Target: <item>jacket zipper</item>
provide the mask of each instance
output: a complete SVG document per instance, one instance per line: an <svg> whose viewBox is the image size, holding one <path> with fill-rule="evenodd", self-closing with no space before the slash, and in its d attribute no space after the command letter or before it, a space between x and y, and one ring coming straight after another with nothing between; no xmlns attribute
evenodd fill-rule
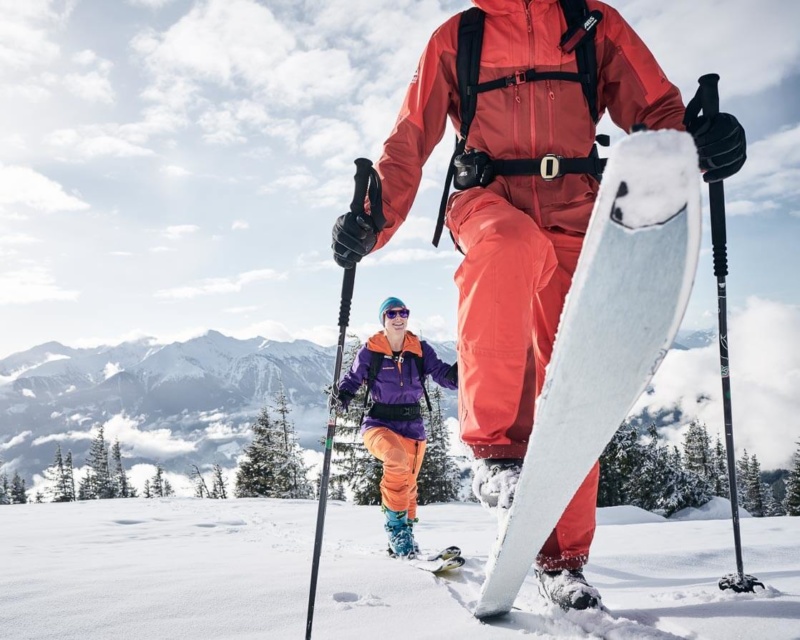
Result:
<svg viewBox="0 0 800 640"><path fill-rule="evenodd" d="M551 81L547 79L546 84L549 100L548 105L548 121L549 125L548 132L549 130L548 145L551 153L554 147L555 111L555 107L554 103L555 99L555 95L552 89Z"/></svg>

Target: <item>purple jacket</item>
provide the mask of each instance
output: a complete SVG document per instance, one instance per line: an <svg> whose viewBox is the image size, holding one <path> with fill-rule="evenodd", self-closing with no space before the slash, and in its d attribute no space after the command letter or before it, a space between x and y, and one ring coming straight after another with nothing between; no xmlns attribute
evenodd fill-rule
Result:
<svg viewBox="0 0 800 640"><path fill-rule="evenodd" d="M395 360L387 338L383 332L379 332L370 338L357 354L350 371L344 375L338 389L354 394L367 380L373 352L384 353L384 363L377 373L371 392L372 399L376 402L388 404L409 404L418 403L423 396L423 382L420 378L417 364L414 358L405 358L406 354L422 355L424 366L424 377L430 375L440 386L450 389L456 389L458 384L444 377L452 366L439 359L432 347L424 341L420 341L414 334L407 331L401 356ZM402 436L416 440L427 440L422 417L408 421L381 420L365 415L362 425L362 434L369 428L381 426L387 427Z"/></svg>

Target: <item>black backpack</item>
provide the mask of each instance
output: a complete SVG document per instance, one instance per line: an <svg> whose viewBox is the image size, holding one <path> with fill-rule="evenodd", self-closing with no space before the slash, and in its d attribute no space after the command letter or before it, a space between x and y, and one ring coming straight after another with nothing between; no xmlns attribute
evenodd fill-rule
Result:
<svg viewBox="0 0 800 640"><path fill-rule="evenodd" d="M449 166L433 241L434 246L438 246L444 224L445 212L455 171L455 158L465 152L468 133L476 111L478 93L503 88L524 82L542 80L563 80L581 83L591 117L594 122L598 122L597 97L597 65L594 38L596 27L602 18L601 11L589 11L585 0L558 0L569 28L561 38L560 46L566 53L576 51L577 73L556 71L540 73L531 68L524 72L479 84L480 61L486 12L474 7L461 13L459 25L456 65L460 104L461 126L454 153ZM599 164L579 162L589 159L572 159L576 169L568 173L600 173L604 163ZM529 161L510 161L520 163Z"/></svg>

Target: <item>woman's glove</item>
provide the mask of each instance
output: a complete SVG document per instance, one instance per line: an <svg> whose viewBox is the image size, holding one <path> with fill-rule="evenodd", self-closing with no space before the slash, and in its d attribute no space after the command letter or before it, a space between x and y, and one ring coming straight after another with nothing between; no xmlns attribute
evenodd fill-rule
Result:
<svg viewBox="0 0 800 640"><path fill-rule="evenodd" d="M350 403L355 396L355 394L345 390L337 388L331 388L329 392L329 410L334 410L338 412L346 411Z"/></svg>

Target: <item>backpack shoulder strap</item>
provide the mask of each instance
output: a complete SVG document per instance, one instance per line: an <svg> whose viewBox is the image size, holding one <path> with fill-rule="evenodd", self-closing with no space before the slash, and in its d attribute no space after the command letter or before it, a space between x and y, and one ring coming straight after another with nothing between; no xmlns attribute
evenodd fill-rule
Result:
<svg viewBox="0 0 800 640"><path fill-rule="evenodd" d="M413 357L416 362L418 374L422 388L428 410L430 412L432 411L432 407L426 386L425 370L424 363L424 357L413 354L408 354L408 357Z"/></svg>
<svg viewBox="0 0 800 640"><path fill-rule="evenodd" d="M378 374L382 366L384 358L384 354L380 352L370 351L371 356L367 379L367 385L364 400L364 407L366 407L369 401L371 395L371 391Z"/></svg>
<svg viewBox="0 0 800 640"><path fill-rule="evenodd" d="M454 152L449 165L432 245L437 247L443 230L446 207L455 170L454 158L464 152L469 130L476 111L477 101L477 93L471 92L470 88L478 84L485 17L485 13L475 6L462 12L459 21L456 63L456 74L459 92L461 125Z"/></svg>
<svg viewBox="0 0 800 640"><path fill-rule="evenodd" d="M594 122L598 122L597 91L597 61L594 37L597 25L602 18L602 14L598 11L589 12L586 0L559 0L560 5L568 26L567 32L562 36L561 47L567 52L575 51L578 71L583 78L582 83L583 91L588 104L590 114Z"/></svg>
<svg viewBox="0 0 800 640"><path fill-rule="evenodd" d="M456 68L460 101L460 116L461 120L460 135L463 150L468 132L475 114L477 103L477 94L470 89L479 83L480 64L485 20L485 12L475 6L462 12L459 25L456 64Z"/></svg>

